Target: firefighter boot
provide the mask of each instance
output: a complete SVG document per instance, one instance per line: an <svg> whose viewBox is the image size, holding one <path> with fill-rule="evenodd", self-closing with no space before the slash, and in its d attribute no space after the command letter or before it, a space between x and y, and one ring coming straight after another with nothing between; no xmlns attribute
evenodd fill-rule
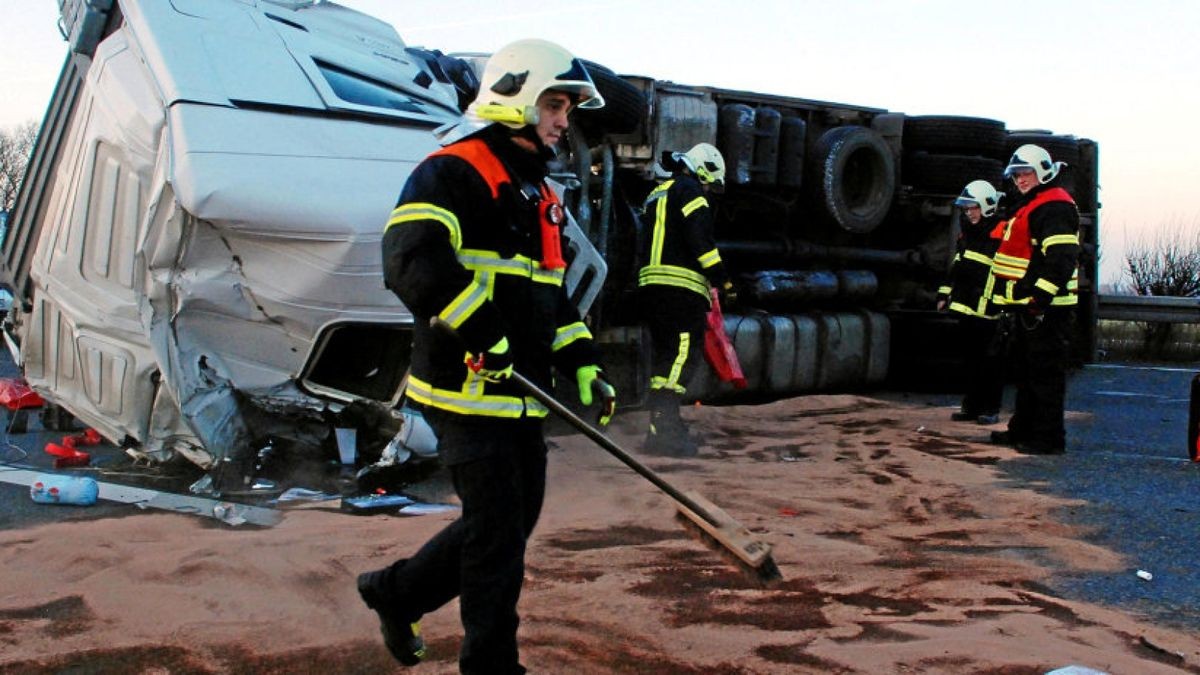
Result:
<svg viewBox="0 0 1200 675"><path fill-rule="evenodd" d="M680 415L679 408L682 396L666 390L655 390L650 393L650 424L644 444L646 454L675 457L691 457L698 455L698 448L688 434L688 430Z"/></svg>
<svg viewBox="0 0 1200 675"><path fill-rule="evenodd" d="M384 571L380 571L361 573L357 579L357 587L360 595L366 605L377 613L380 620L380 628L386 647L396 660L403 665L408 666L416 665L422 661L427 653L421 634L419 622L410 620L403 616L401 611L385 598L378 588Z"/></svg>

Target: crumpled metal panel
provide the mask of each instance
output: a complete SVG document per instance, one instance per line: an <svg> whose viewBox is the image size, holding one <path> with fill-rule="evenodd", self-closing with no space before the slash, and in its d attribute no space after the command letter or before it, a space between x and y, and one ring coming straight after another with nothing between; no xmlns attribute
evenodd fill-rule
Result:
<svg viewBox="0 0 1200 675"><path fill-rule="evenodd" d="M229 83L202 63L205 50L184 39L169 58L158 49L189 20L166 3L123 3L129 23L99 46L73 126L46 233L34 256L35 310L23 323L24 360L34 386L112 439L132 438L146 456L162 459L177 451L206 468L226 454L246 449L252 433L272 426L259 418L276 416L294 423L296 435L315 439L302 420L315 419L327 403L301 391L295 382L319 330L337 321L408 323L412 317L382 284L380 238L396 196L414 165L437 146L430 125L288 114L230 107L227 98L213 95L203 104L170 101L198 83L213 90ZM212 2L199 37L218 35L223 24L239 39L250 40L259 27L241 2ZM306 77L276 79L305 89L280 102L319 101ZM239 61L248 71L264 64L229 51L222 68ZM264 41L291 58L272 32Z"/></svg>

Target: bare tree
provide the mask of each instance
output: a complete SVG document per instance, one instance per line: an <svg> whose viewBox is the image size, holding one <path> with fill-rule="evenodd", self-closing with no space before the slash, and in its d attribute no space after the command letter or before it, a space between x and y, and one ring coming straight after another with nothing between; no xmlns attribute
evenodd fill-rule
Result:
<svg viewBox="0 0 1200 675"><path fill-rule="evenodd" d="M1128 289L1138 296L1200 297L1200 230L1195 225L1188 227L1178 223L1160 229L1152 236L1139 236L1130 246L1125 255L1125 268L1122 275L1128 279ZM1174 332L1174 324L1150 322L1143 325L1144 348L1150 356L1162 356Z"/></svg>
<svg viewBox="0 0 1200 675"><path fill-rule="evenodd" d="M0 129L0 210L11 211L14 204L30 158L33 150L38 128L36 123L32 120L8 129Z"/></svg>

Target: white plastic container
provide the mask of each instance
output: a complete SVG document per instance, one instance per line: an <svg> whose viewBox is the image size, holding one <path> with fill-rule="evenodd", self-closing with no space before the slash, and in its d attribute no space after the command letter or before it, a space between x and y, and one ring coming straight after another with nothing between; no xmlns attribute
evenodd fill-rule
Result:
<svg viewBox="0 0 1200 675"><path fill-rule="evenodd" d="M84 476L73 476L57 474L38 474L30 486L30 496L34 502L46 504L66 504L84 506L94 505L98 496L98 484L93 478Z"/></svg>

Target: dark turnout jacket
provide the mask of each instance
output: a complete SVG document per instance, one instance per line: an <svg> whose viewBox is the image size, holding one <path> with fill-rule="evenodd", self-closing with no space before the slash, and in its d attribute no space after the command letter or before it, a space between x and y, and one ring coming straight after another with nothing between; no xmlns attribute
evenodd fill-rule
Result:
<svg viewBox="0 0 1200 675"><path fill-rule="evenodd" d="M592 336L565 292L563 266L548 264L542 244L549 202L557 200L545 185L545 157L516 146L507 127L493 125L429 156L416 168L405 185L383 236L383 264L386 284L414 314L413 354L407 394L413 401L448 413L495 421L546 416L546 409L511 382L488 383L464 365L465 353L482 354L503 338L508 339L515 369L544 389L551 387L552 365L572 374L581 366L599 363ZM434 315L455 326L465 345L428 326Z"/></svg>
<svg viewBox="0 0 1200 675"><path fill-rule="evenodd" d="M993 272L998 280L992 297L998 305L1023 305L1032 303L1043 310L1052 306L1068 306L1077 304L1078 261L1081 250L1079 238L1079 212L1070 194L1053 180L1031 190L1008 207L1011 218L997 226L995 232L1001 235L1001 243L994 259Z"/></svg>
<svg viewBox="0 0 1200 675"><path fill-rule="evenodd" d="M644 204L643 266L639 269L639 287L661 289L682 289L698 295L707 305L710 301L709 288L721 289L728 280L727 272L715 243L713 211L697 178L685 172L679 172L650 192Z"/></svg>
<svg viewBox="0 0 1200 675"><path fill-rule="evenodd" d="M997 215L981 218L980 223L972 224L963 216L960 236L957 242L957 250L945 283L939 290L939 295L947 300L947 308L951 311L970 316L985 317L994 314L990 304L994 282L992 271L993 257L1000 244L999 238L993 236L998 220Z"/></svg>

